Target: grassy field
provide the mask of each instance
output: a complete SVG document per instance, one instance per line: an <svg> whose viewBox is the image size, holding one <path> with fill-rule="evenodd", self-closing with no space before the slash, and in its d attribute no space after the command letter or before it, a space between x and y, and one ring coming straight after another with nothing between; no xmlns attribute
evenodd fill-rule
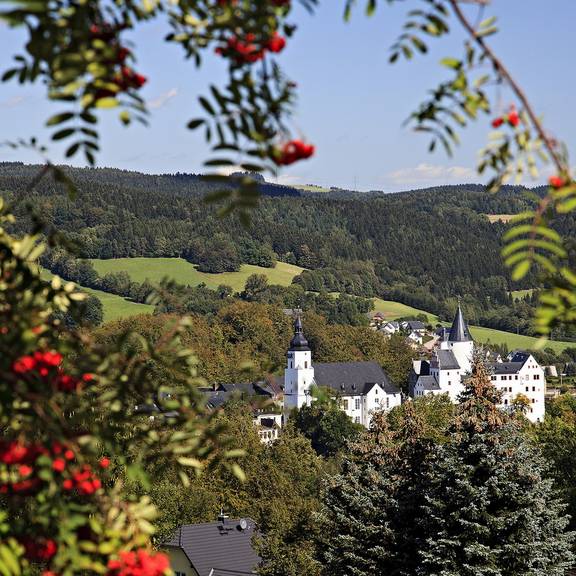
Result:
<svg viewBox="0 0 576 576"><path fill-rule="evenodd" d="M165 276L179 283L192 286L204 283L210 288L215 288L223 284L229 285L236 291L243 290L247 278L253 274L265 274L268 278L270 284L276 284L284 286L290 285L294 277L302 272L302 268L294 265L278 262L275 268L266 268L250 265L242 265L239 272L212 274L199 272L194 265L182 259L176 258L122 258L118 259L102 260L96 259L90 260L101 277L107 273L124 271L128 273L133 281L142 282L147 279L153 283L159 283Z"/></svg>
<svg viewBox="0 0 576 576"><path fill-rule="evenodd" d="M506 223L510 221L515 215L513 214L486 214L487 217L491 223L497 222L500 221L504 223Z"/></svg>
<svg viewBox="0 0 576 576"><path fill-rule="evenodd" d="M318 192L329 192L330 190L331 189L327 188L317 185L309 184L307 185L294 185L293 188L298 189L305 191Z"/></svg>
<svg viewBox="0 0 576 576"><path fill-rule="evenodd" d="M521 299L533 293L534 289L526 289L522 290L518 290L512 291L510 293L514 299Z"/></svg>
<svg viewBox="0 0 576 576"><path fill-rule="evenodd" d="M539 341L538 338L531 337L483 327L473 326L469 326L473 337L477 342L484 343L489 342L493 344L506 344L510 350L517 349L534 349ZM430 323L436 324L439 320L437 316L422 310L417 309L397 302L383 300L375 297L375 311L380 312L389 320L393 320L405 316L421 314L427 314ZM544 344L544 348L549 347L558 352L562 351L567 347L576 347L576 343L572 342L553 341L549 341Z"/></svg>
<svg viewBox="0 0 576 576"><path fill-rule="evenodd" d="M150 305L136 303L125 299L120 296L98 290L82 287L85 292L95 296L102 302L103 308L104 323L126 317L153 312L154 307ZM42 270L41 274L43 278L49 279L53 276L48 270Z"/></svg>
<svg viewBox="0 0 576 576"><path fill-rule="evenodd" d="M407 305L393 301L389 301L378 298L373 299L375 306L374 312L381 312L387 320L394 320L401 317L410 316L421 314L425 314L427 316L430 323L434 323L438 322L438 316L419 309L417 309Z"/></svg>

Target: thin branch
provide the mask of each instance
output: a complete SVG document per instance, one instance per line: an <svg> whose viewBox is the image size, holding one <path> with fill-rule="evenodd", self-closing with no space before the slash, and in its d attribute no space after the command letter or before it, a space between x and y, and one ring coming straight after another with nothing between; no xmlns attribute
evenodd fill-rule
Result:
<svg viewBox="0 0 576 576"><path fill-rule="evenodd" d="M540 138L544 143L559 173L561 174L566 172L567 168L555 148L554 142L546 133L532 106L523 90L515 80L509 71L486 42L482 36L478 36L476 31L461 9L460 4L462 0L448 0L457 18L468 33L492 63L495 69L500 75L509 85L523 106ZM486 3L478 0L473 3Z"/></svg>

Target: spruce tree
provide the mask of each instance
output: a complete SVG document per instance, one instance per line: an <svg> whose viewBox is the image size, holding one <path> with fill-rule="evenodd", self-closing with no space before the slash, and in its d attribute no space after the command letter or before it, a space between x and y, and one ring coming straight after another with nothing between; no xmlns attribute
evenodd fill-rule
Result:
<svg viewBox="0 0 576 576"><path fill-rule="evenodd" d="M430 464L430 441L421 437L422 423L408 404L402 426L394 433L390 431L384 413L374 414L371 430L362 439L350 445L350 455L343 461L341 473L326 482L323 494L323 511L321 516L322 540L319 546L324 566L324 574L332 576L402 576L413 576L418 558L414 555L415 543L420 537L418 514L423 504L424 487L422 481Z"/></svg>
<svg viewBox="0 0 576 576"><path fill-rule="evenodd" d="M422 528L424 537L418 552L421 561L416 574L423 576L562 576L575 560L571 550L574 534L567 531L569 519L564 512L565 506L555 495L551 480L545 478L547 468L545 460L523 435L515 420L497 408L499 397L482 362L477 359L458 408L458 413L451 430L451 441L438 449L430 480Z"/></svg>

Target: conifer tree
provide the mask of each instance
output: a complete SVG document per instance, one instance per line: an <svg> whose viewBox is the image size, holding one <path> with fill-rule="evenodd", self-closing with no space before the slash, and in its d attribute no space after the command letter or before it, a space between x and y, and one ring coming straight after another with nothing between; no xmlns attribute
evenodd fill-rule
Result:
<svg viewBox="0 0 576 576"><path fill-rule="evenodd" d="M572 565L574 558L571 548L575 534L566 531L569 519L564 513L565 507L555 495L551 480L545 478L546 461L522 434L516 421L496 407L499 397L481 360L476 359L471 376L462 395L456 418L451 430L451 442L439 448L432 471L424 514L426 521L422 528L425 536L419 554L421 562L416 574L425 576L561 576Z"/></svg>

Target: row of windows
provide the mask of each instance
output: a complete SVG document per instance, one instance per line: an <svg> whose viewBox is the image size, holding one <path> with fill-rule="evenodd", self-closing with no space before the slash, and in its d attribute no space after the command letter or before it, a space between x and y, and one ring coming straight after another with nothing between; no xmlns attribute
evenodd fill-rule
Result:
<svg viewBox="0 0 576 576"><path fill-rule="evenodd" d="M342 407L344 411L348 411L350 406L349 399L342 399L341 402L341 407ZM360 410L361 408L361 399L359 398L355 398L354 401L354 409L356 410ZM390 399L387 395L386 400L386 408L389 408L390 403Z"/></svg>
<svg viewBox="0 0 576 576"><path fill-rule="evenodd" d="M491 378L492 381L498 380L499 378L504 381L507 380L517 380L519 379L519 375L515 374L517 375L504 375L500 376L492 375ZM540 374L536 374L532 376L534 380L539 380L540 378Z"/></svg>

